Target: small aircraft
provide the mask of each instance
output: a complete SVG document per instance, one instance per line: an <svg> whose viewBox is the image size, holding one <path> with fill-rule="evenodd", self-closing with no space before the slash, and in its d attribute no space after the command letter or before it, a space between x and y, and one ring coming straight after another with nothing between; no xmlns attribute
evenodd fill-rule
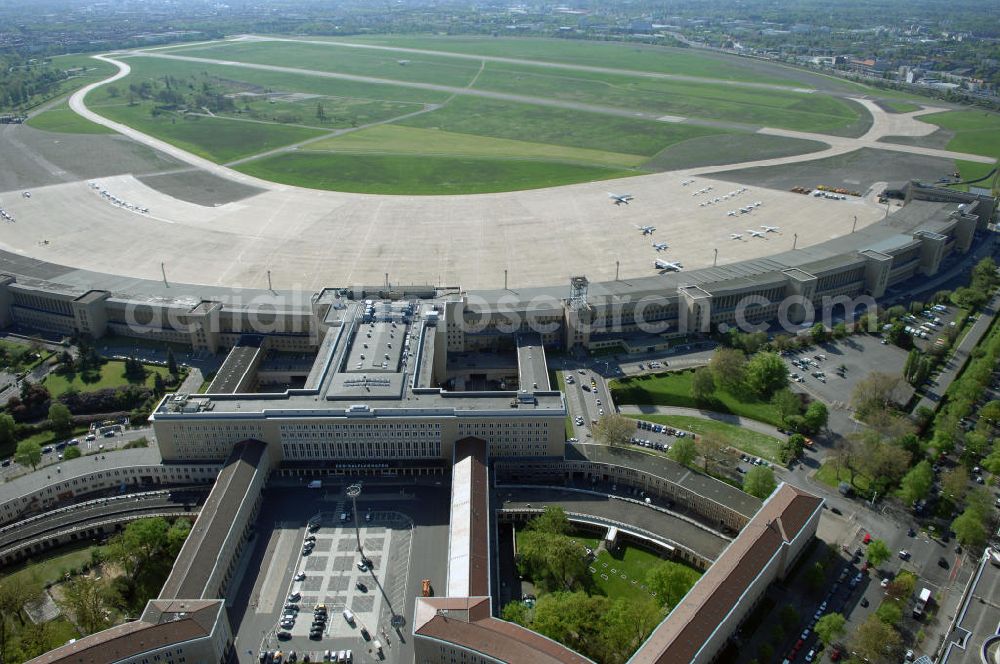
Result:
<svg viewBox="0 0 1000 664"><path fill-rule="evenodd" d="M654 267L659 270L664 271L681 271L682 265L678 262L672 262L660 260L654 260Z"/></svg>
<svg viewBox="0 0 1000 664"><path fill-rule="evenodd" d="M752 237L759 238L763 238L765 237L765 233L761 231L757 231L749 229L747 229L746 233L749 233Z"/></svg>
<svg viewBox="0 0 1000 664"><path fill-rule="evenodd" d="M742 239L742 234L738 233L732 233L731 235L730 233L730 238L734 240L738 240Z"/></svg>
<svg viewBox="0 0 1000 664"><path fill-rule="evenodd" d="M765 233L769 233L776 232L780 231L780 227L775 226L771 226L763 225L761 227Z"/></svg>
<svg viewBox="0 0 1000 664"><path fill-rule="evenodd" d="M729 215L727 216L736 216L737 214L738 213L734 210L730 210L727 214Z"/></svg>
<svg viewBox="0 0 1000 664"><path fill-rule="evenodd" d="M694 180L692 179L687 179L681 182L682 186L686 186L694 182Z"/></svg>
<svg viewBox="0 0 1000 664"><path fill-rule="evenodd" d="M628 205L630 201L634 199L634 196L630 194L617 194L609 192L609 196L613 201L615 205L621 205L623 204Z"/></svg>
<svg viewBox="0 0 1000 664"><path fill-rule="evenodd" d="M650 235L657 229L653 226L636 226L637 229L641 231L645 235Z"/></svg>
<svg viewBox="0 0 1000 664"><path fill-rule="evenodd" d="M658 243L654 242L652 246L657 252L662 251L667 249L669 245L665 242Z"/></svg>
<svg viewBox="0 0 1000 664"><path fill-rule="evenodd" d="M740 213L750 213L753 209L753 207L747 206L748 207L743 207L739 209Z"/></svg>

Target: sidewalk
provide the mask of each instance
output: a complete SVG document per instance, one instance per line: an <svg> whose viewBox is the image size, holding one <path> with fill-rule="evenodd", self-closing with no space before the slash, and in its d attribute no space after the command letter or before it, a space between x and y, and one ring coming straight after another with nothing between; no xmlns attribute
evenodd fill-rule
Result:
<svg viewBox="0 0 1000 664"><path fill-rule="evenodd" d="M618 408L621 413L632 414L644 414L677 415L717 421L738 426L783 440L787 439L785 434L779 432L777 428L768 424L736 415L685 407L646 405L623 405Z"/></svg>
<svg viewBox="0 0 1000 664"><path fill-rule="evenodd" d="M941 400L952 383L957 377L966 364L972 351L985 335L996 315L997 310L1000 305L1000 293L996 293L983 308L978 318L965 336L958 345L946 364L944 369L937 378L934 385L928 390L918 403L916 408L925 407L935 410L940 404Z"/></svg>

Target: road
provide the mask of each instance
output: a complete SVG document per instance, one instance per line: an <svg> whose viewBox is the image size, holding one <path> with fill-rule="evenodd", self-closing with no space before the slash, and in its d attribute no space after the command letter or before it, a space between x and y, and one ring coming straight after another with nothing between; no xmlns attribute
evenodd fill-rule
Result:
<svg viewBox="0 0 1000 664"><path fill-rule="evenodd" d="M4 550L21 542L42 536L53 531L65 529L76 524L104 521L119 515L133 514L144 511L160 512L197 505L207 495L208 487L201 491L184 490L163 494L159 491L129 495L125 498L95 500L80 504L68 510L56 512L43 518L13 524L0 530L0 550Z"/></svg>
<svg viewBox="0 0 1000 664"><path fill-rule="evenodd" d="M85 455L97 451L112 452L121 448L126 444L140 438L146 438L151 446L156 446L156 441L152 427L129 428L113 437L101 437L93 441L85 441L83 435L78 437L80 451ZM34 472L29 468L12 461L8 467L0 467L0 480L7 481ZM59 457L62 451L55 450L53 445L53 451L43 454L38 470L57 464L61 461Z"/></svg>
<svg viewBox="0 0 1000 664"><path fill-rule="evenodd" d="M963 369L972 351L986 334L996 315L997 310L1000 305L1000 291L982 308L978 318L956 347L954 351L947 361L944 368L919 402L916 408L925 407L933 410L937 408L948 389Z"/></svg>
<svg viewBox="0 0 1000 664"><path fill-rule="evenodd" d="M619 411L626 414L638 414L677 415L717 421L738 426L783 440L786 439L786 435L773 426L759 421L731 414L714 412L700 409L672 406L640 405L623 405L618 407Z"/></svg>

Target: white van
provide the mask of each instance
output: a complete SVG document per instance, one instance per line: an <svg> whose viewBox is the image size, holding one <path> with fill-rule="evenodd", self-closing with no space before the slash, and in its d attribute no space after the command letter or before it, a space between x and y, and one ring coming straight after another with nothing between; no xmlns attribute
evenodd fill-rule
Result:
<svg viewBox="0 0 1000 664"><path fill-rule="evenodd" d="M346 621L353 626L355 623L355 617L353 613L349 609L345 608L343 611L343 616Z"/></svg>

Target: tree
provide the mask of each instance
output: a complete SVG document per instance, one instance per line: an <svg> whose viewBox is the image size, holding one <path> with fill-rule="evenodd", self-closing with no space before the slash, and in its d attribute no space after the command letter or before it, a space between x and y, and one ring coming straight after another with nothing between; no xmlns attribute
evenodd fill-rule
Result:
<svg viewBox="0 0 1000 664"><path fill-rule="evenodd" d="M688 437L677 439L667 454L674 460L681 465L688 466L692 464L697 455L697 451L695 443Z"/></svg>
<svg viewBox="0 0 1000 664"><path fill-rule="evenodd" d="M987 538L986 530L983 524L983 519L976 509L967 509L951 523L951 528L955 533L957 540L963 544L970 546L976 546L984 544Z"/></svg>
<svg viewBox="0 0 1000 664"><path fill-rule="evenodd" d="M26 466L30 465L33 470L36 469L41 460L42 455L41 450L41 446L35 441L26 440L20 442L17 446L14 457L16 462L21 465Z"/></svg>
<svg viewBox="0 0 1000 664"><path fill-rule="evenodd" d="M12 630L15 619L23 624L21 612L25 603L41 590L33 583L28 583L8 577L0 582L0 661L7 662L12 660L7 657L10 646L10 638Z"/></svg>
<svg viewBox="0 0 1000 664"><path fill-rule="evenodd" d="M74 616L78 625L88 634L92 634L110 626L109 616L112 607L108 599L107 585L88 575L82 575L76 577L64 586L64 600L67 606Z"/></svg>
<svg viewBox="0 0 1000 664"><path fill-rule="evenodd" d="M502 620L515 623L525 627L529 626L531 622L531 617L532 611L524 601L511 601L504 606L501 613Z"/></svg>
<svg viewBox="0 0 1000 664"><path fill-rule="evenodd" d="M898 654L902 641L898 632L891 626L886 624L872 613L863 624L858 627L852 641L852 649L862 657L875 664L880 664L898 661Z"/></svg>
<svg viewBox="0 0 1000 664"><path fill-rule="evenodd" d="M7 413L0 413L0 448L5 448L13 445L15 438L15 421L12 416Z"/></svg>
<svg viewBox="0 0 1000 664"><path fill-rule="evenodd" d="M695 370L692 378L691 395L697 402L702 403L709 401L714 393L716 388L715 379L711 370L707 367L702 367Z"/></svg>
<svg viewBox="0 0 1000 664"><path fill-rule="evenodd" d="M814 630L820 640L825 646L829 646L845 633L846 618L841 613L828 613L819 618L815 625Z"/></svg>
<svg viewBox="0 0 1000 664"><path fill-rule="evenodd" d="M788 417L792 415L798 415L801 411L802 403L799 397L787 389L782 389L775 392L771 400L772 405L776 408L782 423L786 423Z"/></svg>
<svg viewBox="0 0 1000 664"><path fill-rule="evenodd" d="M825 570L821 562L816 562L805 570L805 580L810 589L815 592L822 588L825 582Z"/></svg>
<svg viewBox="0 0 1000 664"><path fill-rule="evenodd" d="M172 376L177 376L179 372L178 366L175 358L172 349L168 347L167 354L167 365L168 371Z"/></svg>
<svg viewBox="0 0 1000 664"><path fill-rule="evenodd" d="M791 604L784 604L779 611L779 616L782 624L788 629L798 626L800 620L800 616L797 610Z"/></svg>
<svg viewBox="0 0 1000 664"><path fill-rule="evenodd" d="M884 541L880 539L873 539L868 545L866 555L867 560L873 567L877 567L891 558L891 553L888 547Z"/></svg>
<svg viewBox="0 0 1000 664"><path fill-rule="evenodd" d="M697 579L697 574L680 564L666 561L655 564L646 574L646 583L652 592L656 592L657 597L661 604L671 608L676 607L694 584Z"/></svg>
<svg viewBox="0 0 1000 664"><path fill-rule="evenodd" d="M880 620L888 625L894 626L899 624L902 619L903 610L900 602L896 601L883 601L877 609L875 614Z"/></svg>
<svg viewBox="0 0 1000 664"><path fill-rule="evenodd" d="M192 525L188 519L180 518L174 521L167 533L166 551L167 555L170 559L174 559L178 555L183 544L190 532ZM563 511L562 517L565 521L565 514ZM566 524L568 529L568 520ZM549 507L545 509L548 511Z"/></svg>
<svg viewBox="0 0 1000 664"><path fill-rule="evenodd" d="M550 505L546 506L542 514L534 517L529 521L526 527L529 530L540 532L552 535L568 535L570 531L570 524L563 507ZM190 528L190 524L188 524L188 531Z"/></svg>
<svg viewBox="0 0 1000 664"><path fill-rule="evenodd" d="M834 325L832 329L832 336L836 339L841 339L845 338L848 334L848 330L846 324L843 322L839 322Z"/></svg>
<svg viewBox="0 0 1000 664"><path fill-rule="evenodd" d="M709 367L713 373L717 384L730 391L737 391L742 389L747 362L744 355L741 351L729 348L719 347L714 353L709 363Z"/></svg>
<svg viewBox="0 0 1000 664"><path fill-rule="evenodd" d="M898 376L876 371L871 373L857 383L852 393L851 403L858 417L863 419L877 411L887 411L893 403L893 393L897 388L900 380Z"/></svg>
<svg viewBox="0 0 1000 664"><path fill-rule="evenodd" d="M613 446L623 446L628 443L636 428L635 420L616 413L609 413L599 418L597 424L593 426L592 432L596 440L606 445Z"/></svg>
<svg viewBox="0 0 1000 664"><path fill-rule="evenodd" d="M787 385L787 367L778 354L767 352L761 352L754 355L746 365L746 380L747 386L756 396L765 398L770 397L773 393Z"/></svg>
<svg viewBox="0 0 1000 664"><path fill-rule="evenodd" d="M929 460L923 460L915 466L905 475L901 481L900 495L907 503L911 503L927 495L933 484L933 471Z"/></svg>
<svg viewBox="0 0 1000 664"><path fill-rule="evenodd" d="M113 546L114 554L125 570L127 575L134 578L138 575L140 571L162 551L167 542L167 534L169 527L165 519L158 517L153 517L130 522L125 528L124 532L116 537L116 546Z"/></svg>
<svg viewBox="0 0 1000 664"><path fill-rule="evenodd" d="M963 466L959 466L945 471L941 475L941 489L942 495L950 500L954 503L960 503L968 490L969 474Z"/></svg>
<svg viewBox="0 0 1000 664"><path fill-rule="evenodd" d="M164 383L163 378L160 373L154 373L154 392L157 396L164 394L166 388Z"/></svg>
<svg viewBox="0 0 1000 664"><path fill-rule="evenodd" d="M814 343L821 344L828 340L828 333L823 323L821 322L816 322L810 330L810 335Z"/></svg>
<svg viewBox="0 0 1000 664"><path fill-rule="evenodd" d="M318 121L323 122L325 121L327 117L324 109L321 103L317 103L316 113L316 117Z"/></svg>
<svg viewBox="0 0 1000 664"><path fill-rule="evenodd" d="M728 444L715 433L706 433L701 435L696 443L696 447L703 460L704 472L709 473L709 463L718 463L724 460L727 456L726 452L728 448Z"/></svg>
<svg viewBox="0 0 1000 664"><path fill-rule="evenodd" d="M773 470L769 467L757 466L750 468L744 477L743 486L744 491L763 500L772 494L776 486Z"/></svg>
<svg viewBox="0 0 1000 664"><path fill-rule="evenodd" d="M49 406L48 417L49 421L53 429L60 434L67 434L72 428L72 415L68 407L61 403L57 402Z"/></svg>
<svg viewBox="0 0 1000 664"><path fill-rule="evenodd" d="M828 422L829 413L825 404L819 401L813 401L808 406L803 416L804 423L810 432L816 433L824 429Z"/></svg>

